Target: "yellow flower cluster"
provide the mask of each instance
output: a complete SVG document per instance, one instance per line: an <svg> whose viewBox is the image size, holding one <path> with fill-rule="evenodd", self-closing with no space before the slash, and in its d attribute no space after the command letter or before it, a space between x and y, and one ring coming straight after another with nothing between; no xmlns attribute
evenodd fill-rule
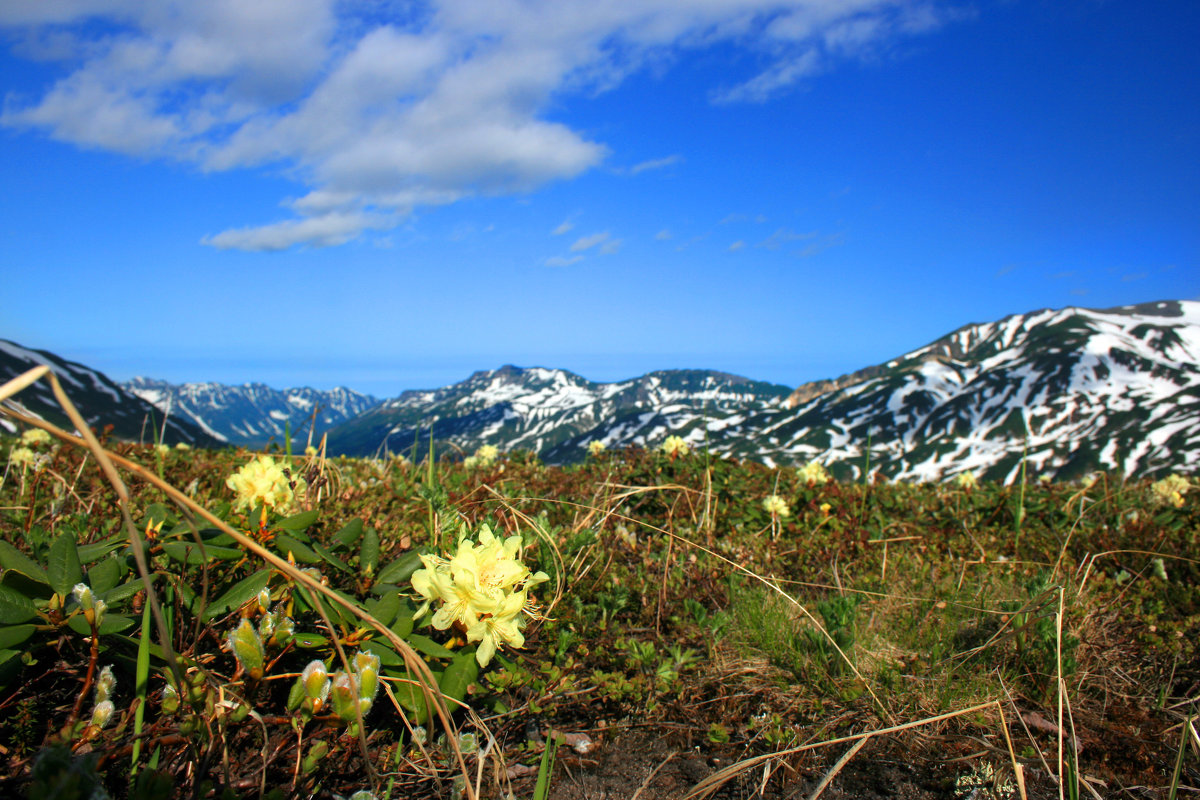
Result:
<svg viewBox="0 0 1200 800"><path fill-rule="evenodd" d="M598 457L607 450L607 448L604 442L600 440L594 440L589 442L587 446L589 453L592 457Z"/></svg>
<svg viewBox="0 0 1200 800"><path fill-rule="evenodd" d="M46 431L39 428L32 428L27 430L21 435L21 444L31 447L46 445L50 445L52 440L50 434Z"/></svg>
<svg viewBox="0 0 1200 800"><path fill-rule="evenodd" d="M457 552L450 558L428 555L420 555L424 568L413 573L411 582L416 592L427 600L414 616L424 616L433 600L442 603L433 616L432 624L438 631L456 627L465 633L468 642L478 642L476 658L481 667L489 663L501 643L517 648L524 645L522 613L529 607L528 589L550 579L544 572L532 573L520 559L521 537L517 534L501 541L486 524L480 527L477 544L466 538L459 542Z"/></svg>
<svg viewBox="0 0 1200 800"><path fill-rule="evenodd" d="M978 480L975 474L971 472L963 472L958 475L955 480L956 487L957 486L964 489L972 489L978 487Z"/></svg>
<svg viewBox="0 0 1200 800"><path fill-rule="evenodd" d="M1150 488L1155 502L1162 505L1170 505L1176 508L1181 508L1184 504L1184 496L1191 487L1189 483L1185 478L1173 474L1152 484Z"/></svg>
<svg viewBox="0 0 1200 800"><path fill-rule="evenodd" d="M11 466L30 465L34 464L36 458L34 453L29 447L14 447L9 454L9 462Z"/></svg>
<svg viewBox="0 0 1200 800"><path fill-rule="evenodd" d="M282 513L290 509L294 502L296 490L303 491L306 486L305 481L299 477L290 480L282 465L275 463L273 457L262 455L251 461L227 479L226 486L237 494L235 507L249 511L260 504L266 509L273 509Z"/></svg>
<svg viewBox="0 0 1200 800"><path fill-rule="evenodd" d="M689 447L682 437L676 435L672 435L667 437L660 446L660 451L672 459L687 455L690 451Z"/></svg>
<svg viewBox="0 0 1200 800"><path fill-rule="evenodd" d="M801 480L811 487L824 484L829 481L829 475L823 466L817 461L814 460L809 462L803 467L798 470L798 474Z"/></svg>
<svg viewBox="0 0 1200 800"><path fill-rule="evenodd" d="M476 450L475 454L464 459L464 466L468 468L483 467L492 465L497 459L499 455L499 449L492 445L482 445Z"/></svg>
<svg viewBox="0 0 1200 800"><path fill-rule="evenodd" d="M763 508L774 517L781 518L787 518L791 513L788 505L782 497L773 494L763 499Z"/></svg>

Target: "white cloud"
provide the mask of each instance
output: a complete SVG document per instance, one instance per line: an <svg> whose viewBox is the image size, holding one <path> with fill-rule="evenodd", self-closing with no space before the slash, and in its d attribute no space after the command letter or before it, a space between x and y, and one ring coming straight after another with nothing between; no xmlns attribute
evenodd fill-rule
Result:
<svg viewBox="0 0 1200 800"><path fill-rule="evenodd" d="M562 267L569 266L582 261L584 257L581 255L569 256L571 257L557 256L553 256L546 259L545 264L552 267Z"/></svg>
<svg viewBox="0 0 1200 800"><path fill-rule="evenodd" d="M616 254L620 249L623 243L623 239L613 239L604 242L600 247L598 252L603 255L609 255Z"/></svg>
<svg viewBox="0 0 1200 800"><path fill-rule="evenodd" d="M570 252L580 252L585 251L608 240L611 235L606 231L582 237L575 241L570 248Z"/></svg>
<svg viewBox="0 0 1200 800"><path fill-rule="evenodd" d="M348 3L343 0L41 0L0 3L0 26L17 56L59 62L61 78L33 96L8 95L0 121L9 127L38 129L61 141L137 156L185 162L205 171L269 167L303 185L291 219L206 236L205 244L256 249L339 244L367 231L398 224L418 206L451 203L470 196L525 193L594 168L610 154L606 145L550 115L563 96L589 96L612 89L645 65L670 66L683 52L724 44L750 51L758 74L734 74L732 86L713 87L714 100L763 102L805 77L834 68L841 60L874 58L891 43L936 28L951 17L938 0L673 0L428 0L410 5ZM629 174L667 167L682 160L675 154L631 166Z"/></svg>
<svg viewBox="0 0 1200 800"><path fill-rule="evenodd" d="M569 218L558 225L551 233L551 235L556 236L562 235L568 232L574 228L574 224Z"/></svg>
<svg viewBox="0 0 1200 800"><path fill-rule="evenodd" d="M672 239L672 232L668 229L661 229L655 236L656 241L666 241Z"/></svg>
<svg viewBox="0 0 1200 800"><path fill-rule="evenodd" d="M804 233L797 233L788 229L783 228L779 228L769 237L757 245L758 246L772 251L780 249L785 243L802 240L815 239L820 233L816 231Z"/></svg>
<svg viewBox="0 0 1200 800"><path fill-rule="evenodd" d="M734 242L729 246L728 251L731 252L736 252L741 250L745 248L746 244L745 240L739 240Z"/></svg>
<svg viewBox="0 0 1200 800"><path fill-rule="evenodd" d="M676 154L670 156L658 159L644 161L634 165L628 169L630 175L637 175L643 172L662 169L681 162L683 156Z"/></svg>

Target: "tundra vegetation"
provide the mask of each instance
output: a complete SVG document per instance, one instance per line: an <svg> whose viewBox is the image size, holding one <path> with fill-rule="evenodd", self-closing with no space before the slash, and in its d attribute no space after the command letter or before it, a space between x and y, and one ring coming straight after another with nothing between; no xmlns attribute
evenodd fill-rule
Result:
<svg viewBox="0 0 1200 800"><path fill-rule="evenodd" d="M1178 476L1165 483L1101 474L1081 483L840 484L815 465L778 468L714 457L673 440L657 450L592 448L580 466L546 467L526 452L412 453L386 461L324 457L318 446L303 454L174 448L78 437L24 421L26 434L0 443L0 795L35 797L226 797L525 798L642 797L1172 798L1200 784L1195 712L1200 683L1200 521L1194 482Z"/></svg>

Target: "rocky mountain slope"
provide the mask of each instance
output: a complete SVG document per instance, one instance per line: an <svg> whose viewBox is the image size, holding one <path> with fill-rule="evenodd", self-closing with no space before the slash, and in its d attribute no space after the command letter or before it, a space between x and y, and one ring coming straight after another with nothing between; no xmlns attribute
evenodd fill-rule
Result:
<svg viewBox="0 0 1200 800"><path fill-rule="evenodd" d="M65 392L91 427L99 429L112 424L114 437L125 440L151 442L155 441L155 428L162 429L163 414L149 403L127 392L102 373L75 362L67 361L47 351L28 349L10 341L0 339L0 384L5 382L39 365L48 365L58 378ZM54 395L48 382L41 380L7 400L5 404L23 413L43 419L67 430L75 430ZM181 442L200 447L217 447L222 443L196 426L180 418L168 418L163 441L172 445ZM0 415L0 430L12 434L18 428L8 419Z"/></svg>
<svg viewBox="0 0 1200 800"><path fill-rule="evenodd" d="M421 457L433 436L439 453L470 453L483 444L533 451L550 464L583 460L588 443L599 440L609 447L654 447L671 434L716 454L783 465L819 460L840 477L858 479L866 469L897 480L942 480L968 471L983 479L1014 481L1021 473L1069 479L1100 468L1138 476L1200 471L1200 302L1168 301L1102 310L1071 308L1039 311L966 326L916 350L841 377L793 388L705 370L664 370L621 382L598 383L561 369L502 367L440 389L408 392L385 402L349 391L277 390L261 385L171 384L139 378L127 385L137 398L96 372L43 353L2 342L0 364L11 377L34 363L52 363L91 421L117 424L119 436L137 439L151 403L170 411L169 438L202 428L183 440L256 444L283 437L285 423L302 442L316 407L316 436L328 431L330 452L366 456L398 452ZM32 409L49 409L49 390L35 387L18 398Z"/></svg>
<svg viewBox="0 0 1200 800"><path fill-rule="evenodd" d="M654 372L631 380L611 383L594 383L566 370L507 366L494 370L477 372L465 381L436 390L407 392L330 432L330 446L340 452L367 456L382 452L425 452L431 427L436 441L468 453L483 444L495 444L506 450L519 449L533 450L552 463L578 460L583 454L581 447L601 429L614 431L609 438L617 445L640 443L661 437L686 425L689 420L704 417L732 422L749 409L760 410L782 406L791 389L709 370L674 370Z"/></svg>
<svg viewBox="0 0 1200 800"><path fill-rule="evenodd" d="M1015 481L1023 463L1028 474L1071 478L1096 469L1116 469L1131 475L1151 475L1200 467L1200 303L1171 301L1097 311L1077 308L1039 311L966 326L922 348L840 378L788 389L719 373L663 371L620 383L597 384L563 370L505 367L435 391L407 393L331 431L331 446L358 455L426 449L430 425L436 441L468 453L483 443L533 450L550 464L581 460L588 442L599 439L609 447L654 446L671 434L718 454L778 464L799 464L815 458L845 478L860 477L865 468L898 480L941 480L968 470L985 479Z"/></svg>
<svg viewBox="0 0 1200 800"><path fill-rule="evenodd" d="M219 441L232 444L257 446L273 440L281 443L289 426L294 440L307 441L309 429L313 428L313 443L318 442L322 434L330 428L353 418L379 404L379 399L341 387L328 391L300 388L277 390L259 383L230 386L217 383L187 383L178 385L142 377L122 384L125 389L173 416L179 416L198 426Z"/></svg>

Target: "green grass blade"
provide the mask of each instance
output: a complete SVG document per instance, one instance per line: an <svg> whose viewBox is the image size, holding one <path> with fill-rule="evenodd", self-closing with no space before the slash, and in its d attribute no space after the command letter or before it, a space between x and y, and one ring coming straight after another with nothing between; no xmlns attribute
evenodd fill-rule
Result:
<svg viewBox="0 0 1200 800"><path fill-rule="evenodd" d="M150 654L151 618L150 608L147 603L143 609L143 616L136 663L135 684L135 695L138 701L134 719L134 739L131 756L131 776L136 773L142 743L141 738L145 708L147 702Z"/></svg>

